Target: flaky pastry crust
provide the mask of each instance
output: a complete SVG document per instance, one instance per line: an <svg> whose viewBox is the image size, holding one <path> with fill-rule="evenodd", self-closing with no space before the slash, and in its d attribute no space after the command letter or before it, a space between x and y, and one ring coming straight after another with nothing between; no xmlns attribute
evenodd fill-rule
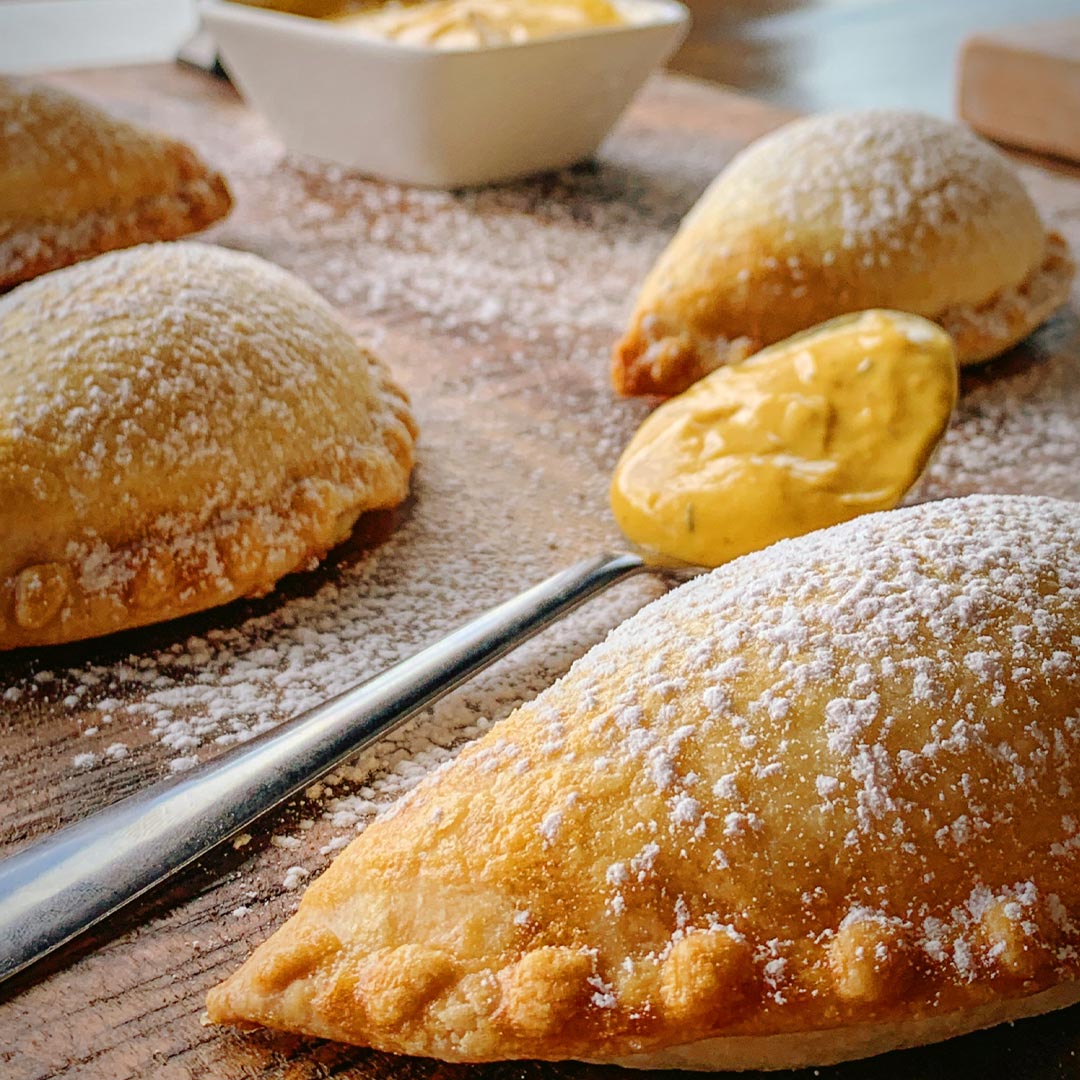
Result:
<svg viewBox="0 0 1080 1080"><path fill-rule="evenodd" d="M1067 299L1075 268L1061 236L1048 235L1028 194L1005 158L963 128L918 114L872 111L815 117L790 124L752 145L735 159L700 199L644 282L627 331L612 351L612 380L617 391L629 395L674 395L722 364L736 362L766 346L832 317L873 307L888 307L929 317L955 335L961 364L992 358L1022 339Z"/></svg>
<svg viewBox="0 0 1080 1080"><path fill-rule="evenodd" d="M203 229L229 212L232 200L223 177L205 165L188 146L119 120L65 92L19 79L0 76L0 275L0 290L42 274L110 250L157 240L172 240Z"/></svg>
<svg viewBox="0 0 1080 1080"><path fill-rule="evenodd" d="M306 893L298 912L207 1000L211 1021L266 1025L451 1061L576 1058L633 1065L744 1068L814 1064L934 1039L1075 1001L1080 971L1080 817L1074 810L1080 775L1080 505L1027 497L978 496L866 517L746 556L666 596L626 622L536 700L521 707L361 834Z"/></svg>
<svg viewBox="0 0 1080 1080"><path fill-rule="evenodd" d="M312 564L348 533L360 512L399 504L407 494L416 431L406 398L378 359L358 345L326 302L292 275L254 256L191 242L129 248L43 276L0 299L0 649L70 641L171 618L244 596L264 594L286 573Z"/></svg>

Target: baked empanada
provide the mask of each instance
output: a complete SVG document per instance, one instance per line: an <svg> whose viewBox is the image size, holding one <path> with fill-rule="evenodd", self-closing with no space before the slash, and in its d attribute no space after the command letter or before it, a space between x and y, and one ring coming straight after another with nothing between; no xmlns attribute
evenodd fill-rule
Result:
<svg viewBox="0 0 1080 1080"><path fill-rule="evenodd" d="M432 776L352 843L305 895L297 914L208 998L212 1021L249 1022L455 1061L579 1058L641 1067L752 1068L817 1064L924 1043L1080 999L1080 813L1080 504L1028 497L978 496L868 516L745 556L667 595L619 627L558 682Z"/></svg>
<svg viewBox="0 0 1080 1080"><path fill-rule="evenodd" d="M962 127L914 112L873 111L816 116L793 122L753 144L731 162L693 208L643 284L627 331L613 351L612 379L621 394L675 394L717 367L835 316L876 306L897 309L933 319L953 336L962 365L994 357L1024 337L1067 299L1074 266L1062 237L1047 233L1031 200L1009 163L992 147Z"/></svg>
<svg viewBox="0 0 1080 1080"><path fill-rule="evenodd" d="M188 146L112 117L64 91L0 75L0 289L103 252L155 240L171 240L202 229L228 213L232 201L223 177L207 167Z"/></svg>
<svg viewBox="0 0 1080 1080"><path fill-rule="evenodd" d="M416 430L404 395L375 356L360 347L326 302L291 274L252 255L184 242L139 247L98 257L23 285L0 300L0 648L70 641L182 615L244 596L265 593L285 574L314 561L346 535L361 511L396 505L407 493Z"/></svg>

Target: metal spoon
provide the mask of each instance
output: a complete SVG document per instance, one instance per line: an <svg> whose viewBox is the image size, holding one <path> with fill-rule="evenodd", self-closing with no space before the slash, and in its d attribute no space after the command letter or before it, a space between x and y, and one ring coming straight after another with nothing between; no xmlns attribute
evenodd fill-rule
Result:
<svg viewBox="0 0 1080 1080"><path fill-rule="evenodd" d="M624 579L649 569L667 569L634 554L605 554L576 564L482 615L440 641L368 681L175 779L159 783L32 844L0 863L0 982L8 979L179 871L391 730L595 594Z"/></svg>

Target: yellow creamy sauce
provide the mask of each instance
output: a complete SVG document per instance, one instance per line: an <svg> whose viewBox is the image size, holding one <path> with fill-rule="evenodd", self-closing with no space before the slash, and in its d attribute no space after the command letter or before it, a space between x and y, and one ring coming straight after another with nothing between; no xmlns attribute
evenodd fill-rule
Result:
<svg viewBox="0 0 1080 1080"><path fill-rule="evenodd" d="M333 21L354 35L414 45L448 49L466 49L521 43L558 35L626 23L625 19L609 0L429 0L415 4L382 6L374 10L340 16Z"/></svg>
<svg viewBox="0 0 1080 1080"><path fill-rule="evenodd" d="M658 408L643 424L618 462L611 489L612 509L623 532L636 544L677 559L712 567L777 541L847 520L865 512L894 507L919 476L947 424L957 396L957 365L951 338L937 326L916 316L887 311L870 311L837 319L768 348L740 364L721 368Z"/></svg>

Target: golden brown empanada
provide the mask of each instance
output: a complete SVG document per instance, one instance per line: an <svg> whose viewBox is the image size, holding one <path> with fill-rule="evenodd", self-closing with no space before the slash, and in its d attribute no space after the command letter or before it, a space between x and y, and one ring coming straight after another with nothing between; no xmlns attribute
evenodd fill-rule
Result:
<svg viewBox="0 0 1080 1080"><path fill-rule="evenodd" d="M818 1064L931 1041L1080 999L1080 661L1080 504L1028 497L978 496L868 516L748 555L671 593L626 622L536 700L522 707L366 830L307 892L296 915L208 998L212 1021L249 1022L455 1061L580 1058L642 1067L749 1068Z"/></svg>
<svg viewBox="0 0 1080 1080"><path fill-rule="evenodd" d="M23 285L0 300L0 648L70 641L177 616L269 590L282 575L312 563L347 534L361 511L398 504L407 493L415 431L405 395L374 356L359 346L326 302L292 275L252 255L183 242L139 247L98 257Z"/></svg>
<svg viewBox="0 0 1080 1080"><path fill-rule="evenodd" d="M989 145L962 127L916 113L877 110L818 116L796 121L757 141L733 160L696 204L644 282L627 331L613 351L612 379L622 394L676 394L712 370L834 316L874 307L898 309L935 320L954 337L961 364L973 363L997 355L1027 335L1067 299L1074 266L1062 237L1047 233L1032 202L1009 163Z"/></svg>
<svg viewBox="0 0 1080 1080"><path fill-rule="evenodd" d="M207 167L188 146L110 116L64 91L0 75L0 289L103 252L155 240L171 240L202 229L229 212L232 201L223 177Z"/></svg>

